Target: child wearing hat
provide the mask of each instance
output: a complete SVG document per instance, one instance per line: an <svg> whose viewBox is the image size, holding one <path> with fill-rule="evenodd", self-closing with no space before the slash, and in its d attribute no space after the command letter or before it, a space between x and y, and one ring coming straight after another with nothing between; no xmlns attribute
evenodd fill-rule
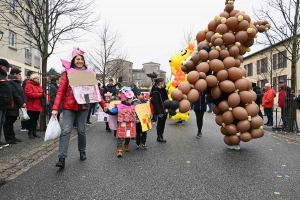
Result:
<svg viewBox="0 0 300 200"><path fill-rule="evenodd" d="M108 107L111 100L112 94L113 93L107 92L108 93L104 94L106 106ZM111 130L109 126L109 123L107 122L105 122L106 126L106 130L107 132L111 132Z"/></svg>

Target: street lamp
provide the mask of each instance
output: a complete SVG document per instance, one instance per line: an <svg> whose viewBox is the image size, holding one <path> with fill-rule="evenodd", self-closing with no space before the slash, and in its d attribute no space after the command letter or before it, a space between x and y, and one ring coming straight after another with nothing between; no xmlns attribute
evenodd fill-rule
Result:
<svg viewBox="0 0 300 200"><path fill-rule="evenodd" d="M3 33L4 34L2 30L0 30L0 41L1 41L3 37Z"/></svg>

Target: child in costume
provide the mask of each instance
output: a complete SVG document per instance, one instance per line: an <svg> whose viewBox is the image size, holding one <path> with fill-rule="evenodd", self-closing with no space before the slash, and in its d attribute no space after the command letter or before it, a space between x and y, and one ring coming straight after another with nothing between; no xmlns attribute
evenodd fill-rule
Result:
<svg viewBox="0 0 300 200"><path fill-rule="evenodd" d="M116 137L116 127L115 125L117 120L117 116L112 115L109 120L109 126L111 130L114 130L114 137ZM112 97L110 101L110 102L117 101L121 101L120 95L120 91L116 88L114 88L114 92L115 96Z"/></svg>
<svg viewBox="0 0 300 200"><path fill-rule="evenodd" d="M136 120L136 115L134 107L134 105L132 105L134 94L131 90L126 90L128 91L123 91L123 93L126 98L126 99L112 109L107 112L108 114L113 115L118 115L118 125L116 137L117 137L117 156L122 158L123 152L122 148L123 144L124 139L125 141L124 146L124 150L128 152L129 150L129 146L130 138L135 138L136 134L135 126Z"/></svg>
<svg viewBox="0 0 300 200"><path fill-rule="evenodd" d="M141 147L142 148L145 150L148 148L146 144L147 134L147 132L146 131L142 132L142 126L137 116L136 127L136 148L138 151ZM144 94L139 91L137 91L136 94L136 98L133 103L134 103L135 106L139 104L145 103L147 102L144 98Z"/></svg>
<svg viewBox="0 0 300 200"><path fill-rule="evenodd" d="M112 94L110 92L106 92L108 93L104 94L106 106L108 107L111 100ZM105 122L106 126L106 130L107 132L111 132L111 130L109 126L109 123L107 122Z"/></svg>

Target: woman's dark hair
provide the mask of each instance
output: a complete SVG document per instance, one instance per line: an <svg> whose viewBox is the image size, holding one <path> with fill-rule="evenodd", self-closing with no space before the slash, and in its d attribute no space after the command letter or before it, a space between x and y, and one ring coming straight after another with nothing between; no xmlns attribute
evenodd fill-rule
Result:
<svg viewBox="0 0 300 200"><path fill-rule="evenodd" d="M53 76L52 80L55 81L59 80L61 77L61 75L57 74Z"/></svg>
<svg viewBox="0 0 300 200"><path fill-rule="evenodd" d="M84 61L84 65L83 66L87 68L86 65L85 61L84 56L78 54L78 55L75 56L71 61L71 68L76 68L75 61L76 57L78 56L82 57L82 58Z"/></svg>
<svg viewBox="0 0 300 200"><path fill-rule="evenodd" d="M20 69L16 68L12 68L10 72L11 75L18 74L22 72Z"/></svg>
<svg viewBox="0 0 300 200"><path fill-rule="evenodd" d="M164 79L162 78L159 78L155 79L155 84L158 85L159 83L164 81Z"/></svg>

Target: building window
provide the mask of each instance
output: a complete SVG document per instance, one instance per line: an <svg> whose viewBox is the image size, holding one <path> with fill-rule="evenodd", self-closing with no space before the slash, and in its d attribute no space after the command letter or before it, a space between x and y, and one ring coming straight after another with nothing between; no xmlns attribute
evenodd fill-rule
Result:
<svg viewBox="0 0 300 200"><path fill-rule="evenodd" d="M261 73L267 73L268 71L268 62L267 58L263 58L262 60L261 58Z"/></svg>
<svg viewBox="0 0 300 200"><path fill-rule="evenodd" d="M287 51L286 50L284 51L279 53L278 56L278 68L283 68L287 67L287 57L286 59L287 55Z"/></svg>
<svg viewBox="0 0 300 200"><path fill-rule="evenodd" d="M30 64L31 66L31 60L32 56L31 51L31 45L30 41L26 40L25 43L25 62L26 64Z"/></svg>
<svg viewBox="0 0 300 200"><path fill-rule="evenodd" d="M36 48L34 48L34 67L39 68L40 68L40 53L38 49Z"/></svg>
<svg viewBox="0 0 300 200"><path fill-rule="evenodd" d="M268 80L266 79L264 79L260 81L260 85L261 83L260 87L263 88L264 88L266 83L268 83Z"/></svg>
<svg viewBox="0 0 300 200"><path fill-rule="evenodd" d="M261 61L259 60L257 60L257 74L260 74L261 72L261 64L260 66Z"/></svg>
<svg viewBox="0 0 300 200"><path fill-rule="evenodd" d="M10 0L10 10L12 13L16 13L16 0Z"/></svg>
<svg viewBox="0 0 300 200"><path fill-rule="evenodd" d="M277 68L277 54L274 54L273 57L273 64L272 62L273 66L273 70L276 70Z"/></svg>
<svg viewBox="0 0 300 200"><path fill-rule="evenodd" d="M253 76L253 64L251 63L247 64L249 65L245 65L245 68L247 72L248 77L249 76Z"/></svg>
<svg viewBox="0 0 300 200"><path fill-rule="evenodd" d="M29 33L30 33L31 27L31 16L27 11L26 14L26 24L27 28L26 32Z"/></svg>
<svg viewBox="0 0 300 200"><path fill-rule="evenodd" d="M9 31L9 46L14 47L15 49L16 45L16 33L15 33L11 31Z"/></svg>

